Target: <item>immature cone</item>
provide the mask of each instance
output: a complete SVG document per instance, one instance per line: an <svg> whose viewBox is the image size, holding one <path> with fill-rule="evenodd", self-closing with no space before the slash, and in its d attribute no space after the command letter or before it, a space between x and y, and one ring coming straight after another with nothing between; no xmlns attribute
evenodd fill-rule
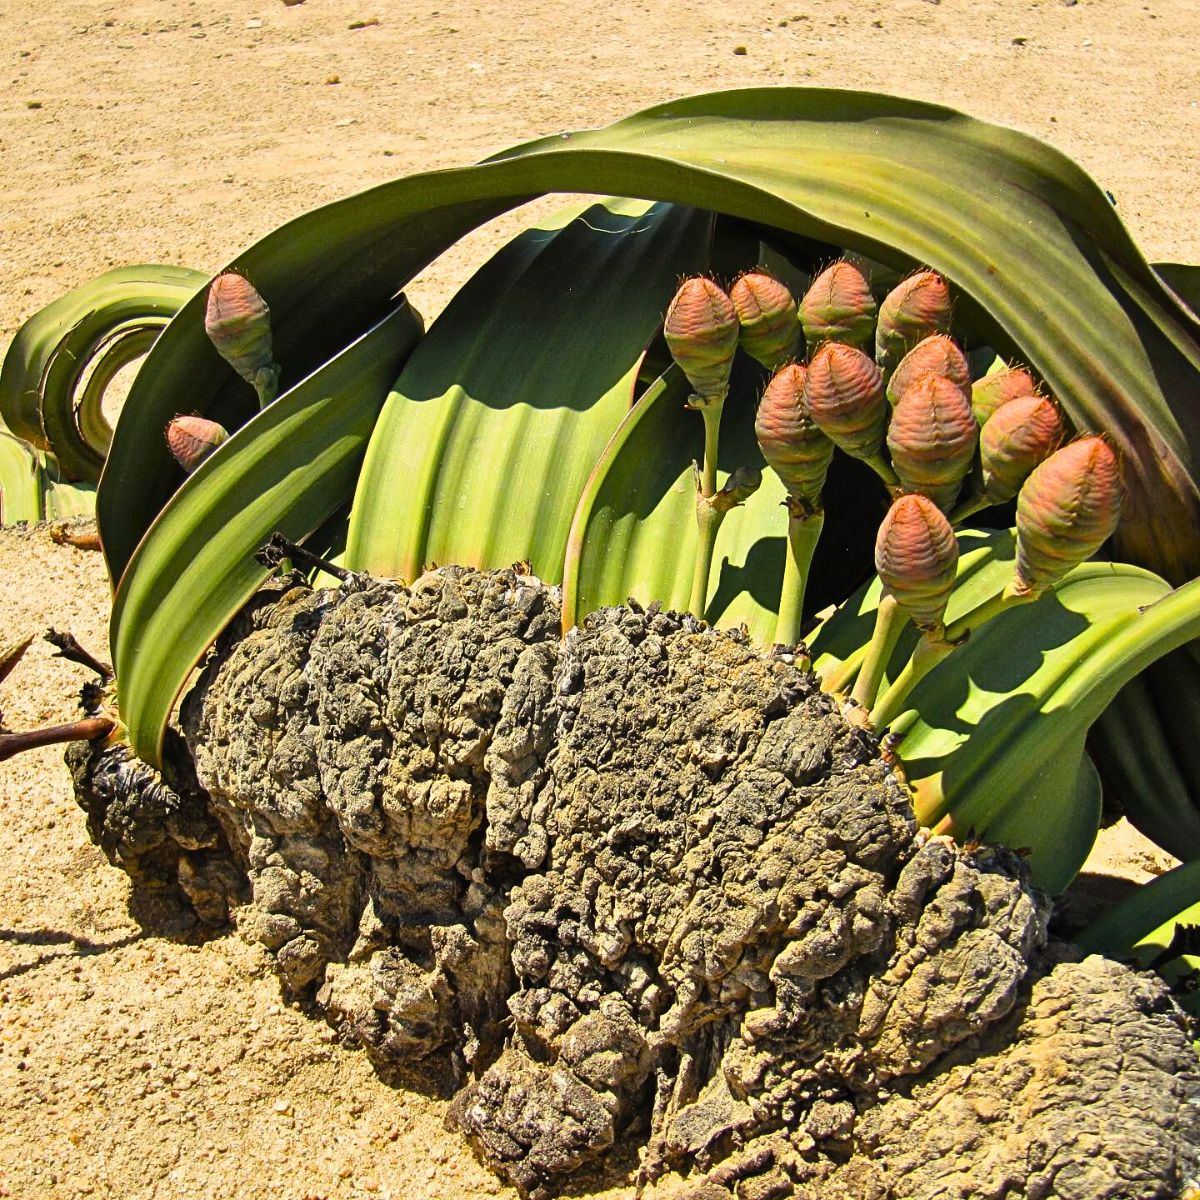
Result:
<svg viewBox="0 0 1200 1200"><path fill-rule="evenodd" d="M1040 594L1072 568L1093 555L1112 534L1119 520L1122 495L1119 460L1112 448L1100 436L1087 436L1062 447L1034 469L1020 491L1017 503L1017 557L1013 590L1023 594Z"/></svg>
<svg viewBox="0 0 1200 1200"><path fill-rule="evenodd" d="M834 448L833 443L816 425L804 402L805 367L792 363L781 368L770 381L760 402L755 422L755 432L765 460L782 481L789 495L810 509L819 507L820 496Z"/></svg>
<svg viewBox="0 0 1200 1200"><path fill-rule="evenodd" d="M937 506L924 495L911 494L899 497L892 505L879 530L875 552L876 570L884 586L919 629L936 634L942 631L946 605L954 582L958 559L958 543L949 521Z"/></svg>
<svg viewBox="0 0 1200 1200"><path fill-rule="evenodd" d="M803 333L798 321L796 302L785 285L764 272L758 271L745 273L733 285L730 294L740 324L739 341L745 351L766 368L773 370L796 353Z"/></svg>
<svg viewBox="0 0 1200 1200"><path fill-rule="evenodd" d="M972 388L968 361L959 346L946 334L935 334L921 340L901 360L887 385L887 397L893 408L910 385L924 375L937 375L948 379L963 391L969 402Z"/></svg>
<svg viewBox="0 0 1200 1200"><path fill-rule="evenodd" d="M218 423L196 416L175 416L166 426L165 435L168 446L172 454L187 473L193 472L203 460L228 438L228 432Z"/></svg>
<svg viewBox="0 0 1200 1200"><path fill-rule="evenodd" d="M837 341L863 349L869 349L875 325L877 306L865 277L852 263L842 260L834 263L818 275L800 301L799 316L810 351L827 341Z"/></svg>
<svg viewBox="0 0 1200 1200"><path fill-rule="evenodd" d="M683 282L668 308L664 324L664 334L672 356L687 377L697 398L704 404L721 404L727 394L732 363L738 342L739 328L737 313L729 296L711 278L693 277Z"/></svg>
<svg viewBox="0 0 1200 1200"><path fill-rule="evenodd" d="M895 408L887 433L887 443L893 466L904 490L922 493L946 511L951 506L973 461L978 433L968 400L960 388L946 378L928 375L913 381Z"/></svg>
<svg viewBox="0 0 1200 1200"><path fill-rule="evenodd" d="M888 411L882 376L873 361L860 350L844 343L826 342L809 363L804 385L804 401L815 423L835 444L853 457L868 459L881 453L886 428Z"/></svg>
<svg viewBox="0 0 1200 1200"><path fill-rule="evenodd" d="M944 279L933 271L921 271L905 279L889 292L880 306L875 338L876 358L884 373L894 369L906 353L919 342L932 334L950 330L951 302L948 288Z"/></svg>
<svg viewBox="0 0 1200 1200"><path fill-rule="evenodd" d="M1027 370L1018 367L1005 369L985 376L971 384L971 404L978 424L982 427L998 409L1014 399L1034 395L1037 389L1036 382Z"/></svg>
<svg viewBox="0 0 1200 1200"><path fill-rule="evenodd" d="M1060 414L1054 403L1045 397L1026 396L1013 399L995 412L983 427L980 436L981 463L985 492L990 499L999 502L1010 499L1017 494L1022 484L1035 467L1050 455L1060 443L1064 432Z"/></svg>
<svg viewBox="0 0 1200 1200"><path fill-rule="evenodd" d="M246 278L234 272L226 272L215 279L209 288L205 321L205 332L222 357L248 382L258 388L262 388L264 377L277 377L278 369L273 359L269 309L262 297Z"/></svg>

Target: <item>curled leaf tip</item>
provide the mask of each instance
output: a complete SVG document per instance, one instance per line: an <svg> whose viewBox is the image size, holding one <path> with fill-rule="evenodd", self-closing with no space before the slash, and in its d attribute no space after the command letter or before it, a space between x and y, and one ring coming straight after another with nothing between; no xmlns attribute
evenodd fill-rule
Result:
<svg viewBox="0 0 1200 1200"><path fill-rule="evenodd" d="M881 582L919 629L936 634L942 630L946 605L954 583L958 560L958 543L948 519L930 499L917 493L900 496L893 504L880 527L876 542L875 563Z"/></svg>
<svg viewBox="0 0 1200 1200"><path fill-rule="evenodd" d="M796 301L783 283L761 270L745 273L736 280L730 292L730 297L735 308L740 326L739 340L743 349L760 364L772 370L794 355L799 345L802 330L798 321Z"/></svg>
<svg viewBox="0 0 1200 1200"><path fill-rule="evenodd" d="M1073 441L1050 455L1032 471L1019 492L1017 506L1017 557L1013 589L1020 594L1039 594L1058 581L1066 572L1093 555L1114 532L1119 521L1123 495L1120 462L1116 452L1103 436L1089 435Z"/></svg>
<svg viewBox="0 0 1200 1200"><path fill-rule="evenodd" d="M812 419L833 443L854 457L865 459L878 455L882 448L887 422L887 406L882 375L868 355L846 343L828 342L821 347L808 365L804 386L804 400Z"/></svg>
<svg viewBox="0 0 1200 1200"><path fill-rule="evenodd" d="M812 507L818 503L834 448L833 444L815 423L804 400L805 366L791 362L778 370L766 388L756 414L755 433L764 458L782 481L790 496Z"/></svg>
<svg viewBox="0 0 1200 1200"><path fill-rule="evenodd" d="M842 342L864 350L870 346L877 314L877 306L863 272L847 260L838 260L822 271L813 281L800 302L799 315L810 350L827 341Z"/></svg>
<svg viewBox="0 0 1200 1200"><path fill-rule="evenodd" d="M698 276L683 280L668 308L664 323L664 334L672 357L684 373L700 401L707 404L721 404L728 391L730 374L739 336L738 316L731 299L717 283L708 277Z"/></svg>

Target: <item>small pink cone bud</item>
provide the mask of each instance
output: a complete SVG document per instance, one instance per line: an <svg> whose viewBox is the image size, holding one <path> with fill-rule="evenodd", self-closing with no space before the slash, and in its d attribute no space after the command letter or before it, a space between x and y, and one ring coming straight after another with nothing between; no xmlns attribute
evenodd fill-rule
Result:
<svg viewBox="0 0 1200 1200"><path fill-rule="evenodd" d="M966 357L956 343L946 334L935 334L923 339L904 356L888 383L887 396L890 404L894 407L907 388L917 379L924 375L931 374L947 378L962 390L968 401L971 395L970 369Z"/></svg>
<svg viewBox="0 0 1200 1200"><path fill-rule="evenodd" d="M175 416L167 425L165 433L168 446L172 454L186 472L191 473L220 445L229 437L228 432L219 424L194 415Z"/></svg>
<svg viewBox="0 0 1200 1200"><path fill-rule="evenodd" d="M1120 466L1116 453L1101 436L1086 436L1064 446L1035 468L1021 489L1017 501L1017 556L1014 585L1019 593L1041 594L1072 568L1093 555L1113 533L1119 521L1122 493Z"/></svg>
<svg viewBox="0 0 1200 1200"><path fill-rule="evenodd" d="M980 436L980 451L984 485L987 496L994 501L1005 501L1015 496L1032 470L1055 450L1062 440L1064 431L1061 417L1055 404L1045 397L1025 396L1015 398L996 411L983 427Z"/></svg>
<svg viewBox="0 0 1200 1200"><path fill-rule="evenodd" d="M248 280L235 272L227 272L218 276L209 287L205 321L205 332L222 357L248 382L258 388L264 373L279 374L273 358L269 308L261 296Z"/></svg>
<svg viewBox="0 0 1200 1200"><path fill-rule="evenodd" d="M945 511L951 506L973 461L978 433L968 400L963 391L947 378L927 375L913 381L896 406L887 434L887 442L893 466L904 490L922 493Z"/></svg>
<svg viewBox="0 0 1200 1200"><path fill-rule="evenodd" d="M936 634L942 630L946 605L954 583L958 559L958 543L948 519L936 505L923 495L912 494L899 497L892 505L879 530L875 552L876 569L882 583L918 628Z"/></svg>
<svg viewBox="0 0 1200 1200"><path fill-rule="evenodd" d="M772 379L765 391L756 416L755 429L759 445L765 459L782 481L789 495L811 508L817 507L833 451L833 444L814 422L804 401L805 367L792 363L781 368Z"/></svg>
<svg viewBox="0 0 1200 1200"><path fill-rule="evenodd" d="M864 350L869 348L876 320L877 306L865 277L852 263L842 260L832 264L816 277L800 301L799 314L810 352L826 341L838 341Z"/></svg>
<svg viewBox="0 0 1200 1200"><path fill-rule="evenodd" d="M804 400L812 419L834 444L853 457L867 459L881 454L887 422L887 408L882 377L874 362L862 351L844 343L826 342L809 363L804 386Z"/></svg>
<svg viewBox="0 0 1200 1200"><path fill-rule="evenodd" d="M978 424L982 427L1001 406L1016 398L1034 395L1037 390L1035 379L1023 368L1009 368L985 376L971 384L971 403Z"/></svg>
<svg viewBox="0 0 1200 1200"><path fill-rule="evenodd" d="M877 362L886 374L894 369L906 353L919 342L934 333L947 333L950 327L951 305L949 290L944 279L933 271L921 271L905 279L889 292L880 306L875 342Z"/></svg>
<svg viewBox="0 0 1200 1200"><path fill-rule="evenodd" d="M730 294L740 325L739 343L747 353L766 368L773 370L796 354L803 333L798 321L796 302L785 285L764 272L757 271L744 274L733 285Z"/></svg>
<svg viewBox="0 0 1200 1200"><path fill-rule="evenodd" d="M703 403L716 404L722 403L728 391L731 368L739 337L739 323L732 300L712 279L694 276L684 281L670 304L665 318L664 333L671 355L688 379L696 395Z"/></svg>

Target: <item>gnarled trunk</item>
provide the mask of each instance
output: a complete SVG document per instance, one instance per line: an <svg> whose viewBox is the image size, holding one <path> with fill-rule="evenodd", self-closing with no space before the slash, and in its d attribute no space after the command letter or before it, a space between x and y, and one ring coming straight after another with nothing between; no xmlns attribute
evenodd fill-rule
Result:
<svg viewBox="0 0 1200 1200"><path fill-rule="evenodd" d="M644 1177L675 1168L700 1172L694 1195L869 1197L999 1194L1066 1197L1175 1196L1198 1164L1200 1079L1181 1016L1161 984L1098 958L1074 963L1067 948L1046 943L1047 908L1015 855L989 847L974 853L917 833L907 797L870 734L849 726L810 674L684 615L636 608L604 609L561 640L556 591L525 575L451 568L428 573L410 587L362 579L338 591L313 591L295 576L264 589L222 640L181 714L195 774L177 808L200 803L214 837L180 833L147 798L146 823L169 832L155 843L158 878L177 871L178 897L210 894L217 879L240 930L269 949L286 991L313 995L330 1020L384 1062L448 1053L462 1070L454 1117L483 1159L527 1194L548 1197L622 1138L645 1140ZM92 832L122 865L146 860L119 847L138 840L135 802L96 804ZM83 795L106 776L93 757L78 770Z"/></svg>

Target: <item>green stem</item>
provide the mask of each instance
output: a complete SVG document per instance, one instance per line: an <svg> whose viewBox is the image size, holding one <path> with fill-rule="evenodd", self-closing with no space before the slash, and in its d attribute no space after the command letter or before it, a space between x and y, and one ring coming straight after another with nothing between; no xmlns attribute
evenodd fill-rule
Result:
<svg viewBox="0 0 1200 1200"><path fill-rule="evenodd" d="M707 606L708 584L717 533L725 513L712 505L711 500L716 493L717 460L720 424L724 401L716 403L709 402L697 405L704 422L704 454L699 476L696 509L698 536L692 584L688 609L703 620Z"/></svg>
<svg viewBox="0 0 1200 1200"><path fill-rule="evenodd" d="M870 642L858 647L826 674L821 675L821 686L824 691L833 693L847 690L853 682L866 657Z"/></svg>
<svg viewBox="0 0 1200 1200"><path fill-rule="evenodd" d="M851 694L851 699L869 710L875 703L884 672L895 648L897 641L907 622L907 616L892 595L886 593L881 599L877 612L875 627L864 661Z"/></svg>
<svg viewBox="0 0 1200 1200"><path fill-rule="evenodd" d="M276 363L257 371L253 384L259 402L260 410L264 409L277 398L278 392L280 369Z"/></svg>
<svg viewBox="0 0 1200 1200"><path fill-rule="evenodd" d="M948 519L952 526L957 526L977 512L989 507L995 502L984 493L972 493L955 507L950 514Z"/></svg>
<svg viewBox="0 0 1200 1200"><path fill-rule="evenodd" d="M794 510L789 502L788 540L789 551L786 561L774 640L776 644L793 646L799 641L806 584L816 546L820 538L824 522L824 510L804 514Z"/></svg>
<svg viewBox="0 0 1200 1200"><path fill-rule="evenodd" d="M702 496L708 498L716 493L717 458L720 422L723 410L723 403L703 405L700 410L704 423L705 439L700 488Z"/></svg>
<svg viewBox="0 0 1200 1200"><path fill-rule="evenodd" d="M698 530L697 548L691 592L688 607L695 615L703 619L707 608L708 585L717 534L725 515L724 511L715 507L707 496L698 493L696 506Z"/></svg>
<svg viewBox="0 0 1200 1200"><path fill-rule="evenodd" d="M900 481L894 469L881 452L862 460L875 471L884 483L893 497L898 494L900 487Z"/></svg>
<svg viewBox="0 0 1200 1200"><path fill-rule="evenodd" d="M902 710L902 706L912 691L934 667L944 659L975 630L991 618L1008 609L1037 599L1035 593L1016 593L1010 584L947 627L942 635L935 639L928 634L923 637L909 661L871 711L870 721L877 731L892 723Z"/></svg>

